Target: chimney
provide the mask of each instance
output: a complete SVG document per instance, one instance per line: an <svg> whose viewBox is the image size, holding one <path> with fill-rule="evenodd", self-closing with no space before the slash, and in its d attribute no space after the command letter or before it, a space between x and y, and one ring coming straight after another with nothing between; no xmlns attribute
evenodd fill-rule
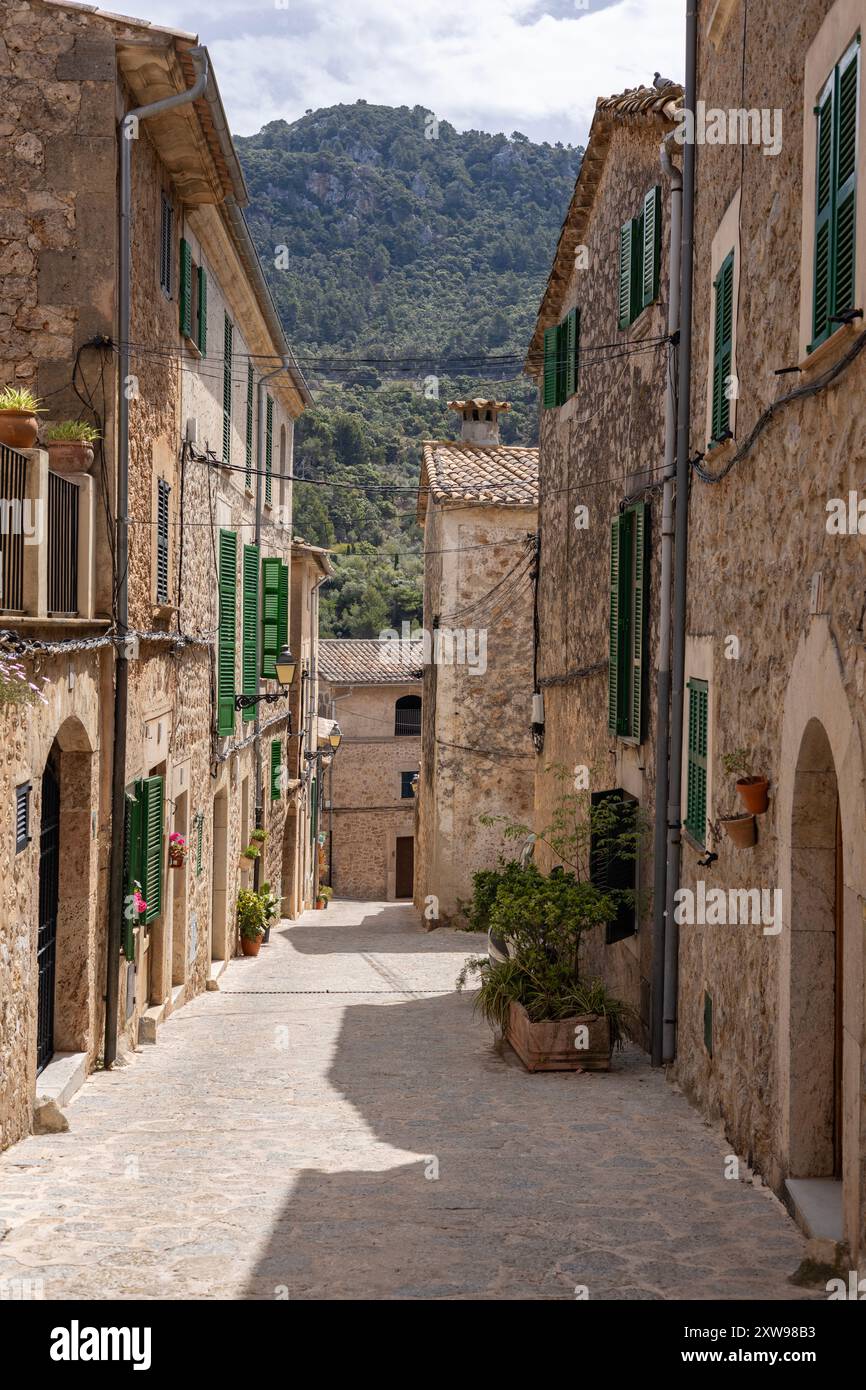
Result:
<svg viewBox="0 0 866 1390"><path fill-rule="evenodd" d="M499 414L510 410L510 402L476 398L449 402L449 408L459 413L462 420L460 440L478 445L495 446L500 444L499 425Z"/></svg>

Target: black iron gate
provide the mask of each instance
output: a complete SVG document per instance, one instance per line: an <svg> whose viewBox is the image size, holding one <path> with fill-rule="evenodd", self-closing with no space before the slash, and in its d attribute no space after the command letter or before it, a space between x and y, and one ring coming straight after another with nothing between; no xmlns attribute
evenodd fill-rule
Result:
<svg viewBox="0 0 866 1390"><path fill-rule="evenodd" d="M57 924L59 889L59 837L60 791L58 770L55 763L49 758L42 779L37 963L38 973L37 1074L45 1067L53 1055L55 977Z"/></svg>

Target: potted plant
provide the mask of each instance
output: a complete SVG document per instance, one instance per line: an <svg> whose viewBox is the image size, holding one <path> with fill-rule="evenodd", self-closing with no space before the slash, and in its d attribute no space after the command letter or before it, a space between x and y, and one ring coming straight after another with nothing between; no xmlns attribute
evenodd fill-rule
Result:
<svg viewBox="0 0 866 1390"><path fill-rule="evenodd" d="M0 394L0 443L14 449L30 449L36 446L38 435L37 415L41 410L39 400L29 388L7 386Z"/></svg>
<svg viewBox="0 0 866 1390"><path fill-rule="evenodd" d="M47 427L43 433L49 456L49 466L53 472L63 475L88 472L92 466L94 458L94 444L100 437L98 431L86 421L67 420Z"/></svg>
<svg viewBox="0 0 866 1390"><path fill-rule="evenodd" d="M136 880L133 882L132 905L136 915L141 915L147 911L147 904L143 896L140 883Z"/></svg>
<svg viewBox="0 0 866 1390"><path fill-rule="evenodd" d="M188 856L188 843L184 836L177 832L172 832L169 836L169 867L174 868L182 868Z"/></svg>
<svg viewBox="0 0 866 1390"><path fill-rule="evenodd" d="M250 839L251 843L262 845L268 840L269 832L262 828L256 828L251 832Z"/></svg>
<svg viewBox="0 0 866 1390"><path fill-rule="evenodd" d="M264 936L264 943L268 944L271 924L280 918L280 899L271 890L270 883L262 883L259 894L263 904L265 929Z"/></svg>
<svg viewBox="0 0 866 1390"><path fill-rule="evenodd" d="M603 876L593 870L598 851L624 859L636 856L640 830L632 812L612 800L592 804L587 793L561 795L550 825L536 835L561 861L546 875L532 861L523 866L513 861L504 867L491 904L488 895L494 884L488 880L478 885L491 936L503 945L501 956L469 958L456 983L460 990L473 972L481 975L475 1006L492 1025L499 1027L528 1070L608 1070L612 1052L632 1030L632 1013L626 1004L611 994L599 978L584 979L579 965L583 936L615 920L622 900L635 898L633 890L602 887ZM506 823L506 838L526 838L528 826ZM497 818L483 818L488 825Z"/></svg>
<svg viewBox="0 0 866 1390"><path fill-rule="evenodd" d="M240 936L242 952L245 956L257 956L265 933L265 910L260 894L250 889L242 889L237 896L237 920Z"/></svg>
<svg viewBox="0 0 866 1390"><path fill-rule="evenodd" d="M768 808L768 782L766 778L749 773L750 760L748 750L743 747L721 757L723 768L730 775L739 775L736 782L736 790L747 813L753 815L765 813Z"/></svg>
<svg viewBox="0 0 866 1390"><path fill-rule="evenodd" d="M241 853L242 860L246 860L252 863L261 858L261 849L259 845L251 841Z"/></svg>
<svg viewBox="0 0 866 1390"><path fill-rule="evenodd" d="M324 884L320 884L318 890L317 895L316 908L322 910L327 909L329 902L333 895L333 891L330 886Z"/></svg>

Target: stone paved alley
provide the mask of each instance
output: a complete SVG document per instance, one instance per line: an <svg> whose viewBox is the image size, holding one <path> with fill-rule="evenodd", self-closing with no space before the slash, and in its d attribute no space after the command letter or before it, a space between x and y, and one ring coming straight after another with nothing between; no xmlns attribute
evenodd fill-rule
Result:
<svg viewBox="0 0 866 1390"><path fill-rule="evenodd" d="M276 931L258 958L232 961L217 992L201 995L172 1017L126 1069L92 1075L69 1108L69 1133L28 1138L0 1157L0 1279L42 1278L45 1298L242 1298L573 1299L576 1285L587 1285L590 1298L788 1299L809 1296L786 1282L803 1256L803 1240L768 1191L723 1178L724 1141L635 1049L618 1058L610 1075L526 1074L512 1053L497 1054L489 1030L452 986L463 956L485 945L481 938L442 930L426 935L408 905L337 902Z"/></svg>

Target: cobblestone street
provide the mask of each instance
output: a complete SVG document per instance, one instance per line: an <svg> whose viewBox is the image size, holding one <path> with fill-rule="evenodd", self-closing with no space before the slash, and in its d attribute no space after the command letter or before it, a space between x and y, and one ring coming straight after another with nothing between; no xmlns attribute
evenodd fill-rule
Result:
<svg viewBox="0 0 866 1390"><path fill-rule="evenodd" d="M527 1074L510 1051L496 1052L489 1030L452 986L463 956L484 945L481 938L442 930L425 935L409 906L338 902L274 932L258 958L232 961L219 985L173 1015L128 1067L90 1077L69 1108L69 1133L28 1138L0 1157L0 1279L43 1279L45 1298L572 1299L581 1284L593 1299L784 1299L808 1296L787 1282L803 1256L804 1240L767 1190L724 1178L725 1144L636 1049L615 1058L611 1074Z"/></svg>

